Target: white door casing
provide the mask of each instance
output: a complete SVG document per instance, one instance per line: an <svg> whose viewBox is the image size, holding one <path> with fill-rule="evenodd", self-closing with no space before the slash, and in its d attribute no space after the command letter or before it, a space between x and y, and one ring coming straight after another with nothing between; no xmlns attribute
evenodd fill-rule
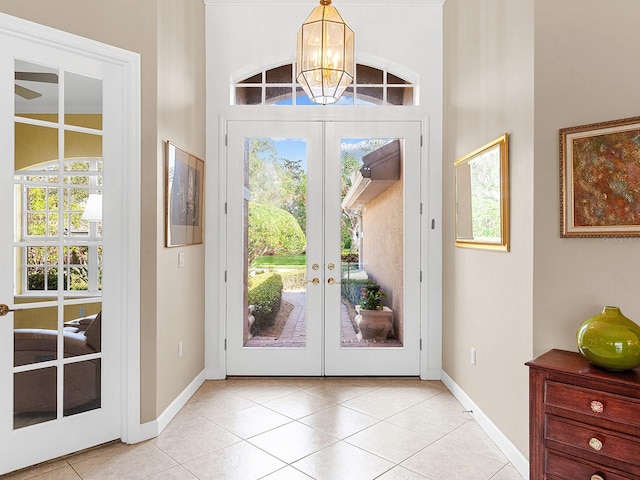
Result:
<svg viewBox="0 0 640 480"><path fill-rule="evenodd" d="M16 59L101 79L103 87L102 155L107 165L103 173L104 188L103 225L106 235L104 241L104 293L102 297L104 321L102 331L102 395L101 408L14 430L13 425L13 313L0 318L0 384L9 387L0 389L0 474L117 438L135 442L139 434L139 189L140 182L139 55L5 15L0 13L0 42L3 46L0 57L0 142L5 148L0 167L0 209L4 227L0 231L0 302L13 306L14 286L13 249L14 159L14 72Z"/></svg>

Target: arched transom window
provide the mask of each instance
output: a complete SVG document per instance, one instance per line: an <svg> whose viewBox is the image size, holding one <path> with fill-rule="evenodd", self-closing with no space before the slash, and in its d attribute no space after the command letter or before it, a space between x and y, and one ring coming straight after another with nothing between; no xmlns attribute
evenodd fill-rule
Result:
<svg viewBox="0 0 640 480"><path fill-rule="evenodd" d="M294 80L294 64L288 64L259 72L234 84L232 104L239 105L317 105L310 101L302 89ZM372 105L376 106L387 105L400 106L416 104L416 86L410 82L390 72L361 64L357 64L354 82L347 89L336 105Z"/></svg>

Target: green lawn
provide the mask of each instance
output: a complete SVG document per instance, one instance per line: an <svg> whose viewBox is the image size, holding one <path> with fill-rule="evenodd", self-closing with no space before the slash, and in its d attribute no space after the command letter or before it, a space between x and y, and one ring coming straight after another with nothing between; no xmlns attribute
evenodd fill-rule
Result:
<svg viewBox="0 0 640 480"><path fill-rule="evenodd" d="M272 268L276 269L281 268L289 268L304 267L306 264L306 255L297 255L295 256L265 256L257 258L251 265L252 268Z"/></svg>

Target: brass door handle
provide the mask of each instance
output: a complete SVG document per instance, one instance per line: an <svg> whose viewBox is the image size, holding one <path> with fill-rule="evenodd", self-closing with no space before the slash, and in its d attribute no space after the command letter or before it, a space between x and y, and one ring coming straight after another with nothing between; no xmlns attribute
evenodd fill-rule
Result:
<svg viewBox="0 0 640 480"><path fill-rule="evenodd" d="M318 285L320 282L319 278L316 277L314 278L313 279L308 281L307 283L311 283L315 285Z"/></svg>
<svg viewBox="0 0 640 480"><path fill-rule="evenodd" d="M329 277L331 278L328 278L327 283L330 285L337 285L341 284L341 282L337 282L333 277Z"/></svg>
<svg viewBox="0 0 640 480"><path fill-rule="evenodd" d="M5 304L0 304L0 316L4 316L11 312L21 311L23 309L13 309L9 308L9 306Z"/></svg>

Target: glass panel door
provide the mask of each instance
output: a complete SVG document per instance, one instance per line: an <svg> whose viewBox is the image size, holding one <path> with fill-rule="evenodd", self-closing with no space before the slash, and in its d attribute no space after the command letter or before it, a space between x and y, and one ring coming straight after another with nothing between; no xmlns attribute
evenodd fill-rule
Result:
<svg viewBox="0 0 640 480"><path fill-rule="evenodd" d="M322 220L322 123L256 122L230 122L228 160L228 211L227 215L228 247L227 281L229 304L227 335L227 373L231 375L321 375L321 341L323 281Z"/></svg>
<svg viewBox="0 0 640 480"><path fill-rule="evenodd" d="M107 275L105 313L103 323L103 249L117 265L115 251L103 243L102 194L108 195L112 192L103 181L103 164L113 180L120 159L106 153L117 151L122 142L122 132L103 129L103 119L116 119L121 109L115 99L120 88L116 71L110 64L41 42L17 39L0 31L1 40L7 47L0 52L0 71L7 73L0 78L0 143L6 147L0 166L0 210L5 221L0 237L0 257L3 267L0 282L0 345L0 430L0 474L120 437L120 374L119 319L108 312L119 308L116 289L118 275ZM107 215L108 233L117 222ZM109 267L112 273L120 267Z"/></svg>
<svg viewBox="0 0 640 480"><path fill-rule="evenodd" d="M419 375L420 339L420 154L420 124L416 122L362 122L344 123L334 122L326 125L325 216L325 253L327 261L327 287L325 295L325 359L324 370L326 375Z"/></svg>
<svg viewBox="0 0 640 480"><path fill-rule="evenodd" d="M419 299L419 197L420 160L419 123L383 124L366 123L274 122L229 122L227 215L228 245L227 285L228 306L227 333L227 374L234 375L413 375L419 374L419 301L407 302L407 298Z"/></svg>

